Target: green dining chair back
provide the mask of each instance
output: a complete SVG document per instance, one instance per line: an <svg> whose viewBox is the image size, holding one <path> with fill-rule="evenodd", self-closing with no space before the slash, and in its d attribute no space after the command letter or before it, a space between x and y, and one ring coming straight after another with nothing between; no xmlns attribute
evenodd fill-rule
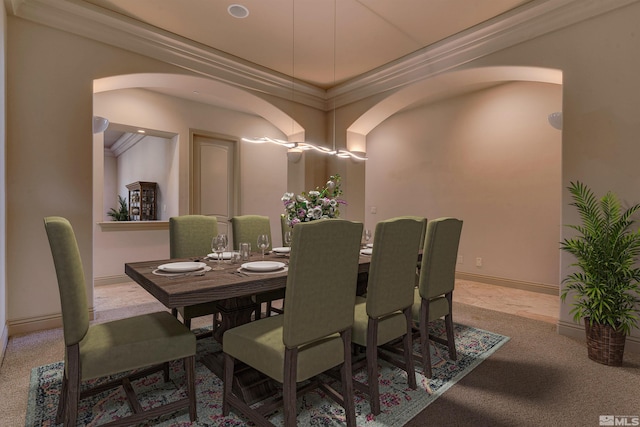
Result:
<svg viewBox="0 0 640 427"><path fill-rule="evenodd" d="M216 216L194 215L182 215L184 216L170 217L169 222L170 250L170 258L174 259L181 258L185 258L204 257L212 251L211 243L213 238L218 235L218 225ZM211 336L217 325L216 315L219 311L216 302L208 302L172 309L172 314L177 317L179 313L187 327L191 329L191 319L211 315L213 316L212 330L199 334L197 338L203 338Z"/></svg>
<svg viewBox="0 0 640 427"><path fill-rule="evenodd" d="M225 363L224 372L223 415L227 415L231 409L243 414L258 425L268 425L263 413L249 406L234 394L232 384L236 360L242 362L283 384L284 426L291 427L296 426L296 384L309 379L318 379L317 375L335 367L341 367L342 395L334 391L326 393L344 406L348 426L355 426L355 416L351 362L351 328L353 324L356 284L359 262L359 249L362 232L362 224L339 219L310 221L296 225L293 230L292 250L286 286L287 295L284 315L265 318L227 330L222 338ZM318 386L328 391L327 385L320 382Z"/></svg>
<svg viewBox="0 0 640 427"><path fill-rule="evenodd" d="M169 218L170 250L170 258L180 258L203 257L212 252L212 240L218 233L218 224L216 216L194 215L183 215Z"/></svg>
<svg viewBox="0 0 640 427"><path fill-rule="evenodd" d="M423 368L428 378L432 375L430 355L429 339L446 344L448 347L450 359L456 360L456 354L452 315L452 295L455 284L455 269L463 221L455 218L444 217L432 220L428 222L421 264L419 283L414 293L413 318L415 323L419 326L422 351L422 360ZM429 322L445 317L447 340L429 335Z"/></svg>
<svg viewBox="0 0 640 427"><path fill-rule="evenodd" d="M119 420L120 425L130 425L188 408L191 421L196 421L195 368L196 343L194 335L182 324L167 312L152 313L98 324L90 325L84 273L75 235L68 219L52 216L44 218L45 228L52 254L59 290L62 313L65 358L61 393L55 422L67 426L76 426L79 400L96 392L90 388L81 387L82 381L105 377L139 369L135 374L108 381L99 386L100 390L123 386L133 413ZM183 360L186 377L186 397L154 408L144 409L138 400L130 381L163 370L165 381L169 380L169 361Z"/></svg>
<svg viewBox="0 0 640 427"><path fill-rule="evenodd" d="M259 253L260 250L257 246L257 239L259 235L266 234L269 238L269 246L264 250L269 252L272 248L272 244L270 220L268 216L254 215L242 215L231 218L232 231L233 237L233 245L234 249L239 249L239 244L242 242L246 242L251 243L252 251Z"/></svg>
<svg viewBox="0 0 640 427"><path fill-rule="evenodd" d="M270 219L266 216L256 215L243 215L231 218L233 241L234 248L239 249L240 243L245 242L251 243L252 252L257 253L261 252L257 245L257 239L259 235L266 234L269 238L269 245L264 252L270 251L273 246L271 235ZM262 317L262 304L266 306L265 314L268 318L272 313L282 314L282 310L274 307L273 302L284 298L285 294L283 289L260 293L252 296L252 300L256 303L255 317L256 321Z"/></svg>
<svg viewBox="0 0 640 427"><path fill-rule="evenodd" d="M422 229L420 232L420 242L419 247L421 250L424 246L424 242L425 238L428 219L426 217L405 215L407 216L399 216L394 218L399 219L412 219L416 221L420 221L423 225Z"/></svg>
<svg viewBox="0 0 640 427"><path fill-rule="evenodd" d="M355 381L355 387L368 394L370 402L371 413L377 416L380 412L380 399L378 379L378 361L379 357L401 367L406 371L409 388L416 389L416 384L412 345L412 325L411 310L414 300L415 277L422 230L426 219L404 217L381 221L376 225L367 286L366 298L357 297L356 301L352 340L356 344L366 348L366 358L354 364L354 370L366 364L367 368L368 386ZM386 353L380 351L378 347L402 337L405 356L400 360Z"/></svg>
<svg viewBox="0 0 640 427"><path fill-rule="evenodd" d="M283 247L288 246L286 242L285 233L289 231L290 232L292 231L292 227L288 225L286 216L284 214L280 214L280 222L282 245Z"/></svg>

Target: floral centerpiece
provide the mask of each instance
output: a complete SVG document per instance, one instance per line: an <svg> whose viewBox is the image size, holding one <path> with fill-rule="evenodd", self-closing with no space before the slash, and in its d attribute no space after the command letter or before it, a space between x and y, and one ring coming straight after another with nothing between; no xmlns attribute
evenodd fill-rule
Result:
<svg viewBox="0 0 640 427"><path fill-rule="evenodd" d="M325 187L296 195L293 193L285 193L282 198L285 207L287 224L291 227L300 222L307 222L327 218L338 218L340 215L340 205L346 205L345 201L337 197L342 194L341 185L341 179L339 174L334 174L327 182Z"/></svg>

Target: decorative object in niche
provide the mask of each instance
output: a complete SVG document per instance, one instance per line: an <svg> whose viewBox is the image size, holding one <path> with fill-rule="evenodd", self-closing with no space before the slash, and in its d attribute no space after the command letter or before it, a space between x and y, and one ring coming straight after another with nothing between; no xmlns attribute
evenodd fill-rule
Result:
<svg viewBox="0 0 640 427"><path fill-rule="evenodd" d="M131 221L150 221L157 220L157 182L149 182L137 181L126 186L129 191L129 216Z"/></svg>

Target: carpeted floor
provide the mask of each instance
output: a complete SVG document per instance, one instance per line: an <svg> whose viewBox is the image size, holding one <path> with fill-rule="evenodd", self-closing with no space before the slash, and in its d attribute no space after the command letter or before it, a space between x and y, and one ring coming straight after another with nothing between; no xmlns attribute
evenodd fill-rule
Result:
<svg viewBox="0 0 640 427"><path fill-rule="evenodd" d="M638 415L640 411L638 400L638 385L640 381L640 354L627 351L623 367L615 368L600 365L587 359L585 343L557 334L554 324L454 302L454 321L509 336L511 340L411 420L407 426L487 426L506 427L559 425L564 426L598 426L599 415ZM59 361L64 353L61 328L11 338L0 371L0 425L10 427L24 426L30 373L33 367ZM138 304L125 313L129 315L160 309L159 303ZM99 314L102 321L123 316L122 310L102 310Z"/></svg>
<svg viewBox="0 0 640 427"><path fill-rule="evenodd" d="M421 367L416 369L417 390L408 389L405 372L382 361L379 379L382 413L375 417L371 416L368 400L364 394L356 393L355 400L358 426L399 426L404 424L457 382L508 341L506 337L456 323L455 330L458 357L456 361L448 360L446 347L438 344L433 349L433 376L430 380L423 376ZM54 424L56 408L59 396L63 364L59 362L33 368L27 409L26 426L33 427ZM227 418L221 416L222 382L201 363L197 363L198 422L194 426L236 425L245 421L233 414ZM81 401L79 413L79 423L83 425L99 425L129 414L129 409L123 392L117 389ZM297 425L338 425L345 422L342 408L326 397L318 390L301 396L298 400L300 408ZM184 390L184 374L180 364L173 364L172 380L177 383L164 383L160 373L135 382L136 390L147 407L181 398ZM168 427L181 426L188 422L188 414L183 414L172 419L156 420L148 424ZM211 339L198 341L198 355L219 350L219 345ZM433 322L431 334L445 336L443 322ZM281 410L269 418L276 425L282 425L283 421ZM366 382L366 369L362 369L354 374L357 381ZM338 388L340 383L333 381ZM414 348L419 352L419 345Z"/></svg>
<svg viewBox="0 0 640 427"><path fill-rule="evenodd" d="M640 380L640 353L625 352L623 367L609 367L587 359L586 344L557 334L555 325L490 310L454 304L454 320L512 337L510 341L406 425L411 427L426 426L523 427L556 426L579 427L599 426L599 415L629 415L640 416L640 402L638 395Z"/></svg>

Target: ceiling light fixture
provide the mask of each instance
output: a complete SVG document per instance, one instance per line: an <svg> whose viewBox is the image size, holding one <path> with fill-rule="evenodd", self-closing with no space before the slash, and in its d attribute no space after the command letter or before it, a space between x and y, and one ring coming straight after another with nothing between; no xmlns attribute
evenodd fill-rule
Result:
<svg viewBox="0 0 640 427"><path fill-rule="evenodd" d="M249 11L248 8L243 5L237 4L231 4L227 9L229 14L233 17L236 18L241 19L245 18L249 15Z"/></svg>
<svg viewBox="0 0 640 427"><path fill-rule="evenodd" d="M333 143L333 148L328 148L324 146L305 141L297 142L286 141L279 139L268 137L242 138L242 141L259 144L268 142L287 147L295 152L295 158L299 160L300 153L306 151L312 150L323 154L332 155L342 158L351 158L357 160L367 160L365 153L359 152L351 152L345 149L336 150L336 122L335 117L336 113L335 102L335 96L333 102L333 121L332 125ZM295 106L295 0L292 0L292 71L291 76L292 78L291 85L292 92L291 97L292 102ZM333 66L334 87L336 82L336 37L337 5L336 0L334 0L334 13ZM292 134L293 132L293 117L292 119ZM231 5L228 12L231 13Z"/></svg>

